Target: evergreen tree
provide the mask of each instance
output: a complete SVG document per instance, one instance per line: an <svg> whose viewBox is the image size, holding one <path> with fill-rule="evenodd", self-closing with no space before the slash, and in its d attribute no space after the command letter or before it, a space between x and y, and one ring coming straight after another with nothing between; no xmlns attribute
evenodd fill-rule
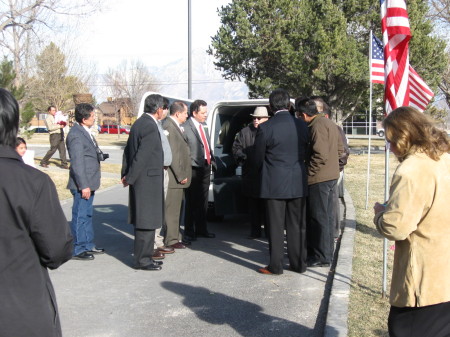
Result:
<svg viewBox="0 0 450 337"><path fill-rule="evenodd" d="M49 105L55 105L59 110L66 111L73 106L73 94L83 92L87 92L87 87L77 77L69 75L66 64L66 58L64 54L57 45L52 42L46 46L40 54L36 56L37 68L36 75L30 81L30 93L36 108L44 113Z"/></svg>
<svg viewBox="0 0 450 337"><path fill-rule="evenodd" d="M228 79L243 79L250 88L250 97L266 97L275 87L282 87L288 90L293 97L312 95L322 95L334 110L338 121L343 120L354 111L364 111L368 104L369 92L369 67L368 54L370 29L374 29L376 35L380 36L380 10L378 2L366 0L235 0L219 10L222 24L214 38L208 52L216 57L215 65L224 72L223 76ZM425 17L427 3L420 0L407 1L413 36L410 48L411 64L430 86L435 90L439 80L439 76L445 67L444 41L431 36L431 23ZM375 86L375 98L382 98L382 86Z"/></svg>
<svg viewBox="0 0 450 337"><path fill-rule="evenodd" d="M23 99L25 91L23 86L15 87L14 83L16 76L13 66L13 62L8 60L6 56L0 64L0 87L9 90L14 97L19 101Z"/></svg>

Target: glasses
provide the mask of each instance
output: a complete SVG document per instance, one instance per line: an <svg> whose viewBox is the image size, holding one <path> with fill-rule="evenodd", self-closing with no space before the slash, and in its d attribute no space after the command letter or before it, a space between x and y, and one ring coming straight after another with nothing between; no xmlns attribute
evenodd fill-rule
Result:
<svg viewBox="0 0 450 337"><path fill-rule="evenodd" d="M253 117L253 120L259 120L267 118L268 117Z"/></svg>

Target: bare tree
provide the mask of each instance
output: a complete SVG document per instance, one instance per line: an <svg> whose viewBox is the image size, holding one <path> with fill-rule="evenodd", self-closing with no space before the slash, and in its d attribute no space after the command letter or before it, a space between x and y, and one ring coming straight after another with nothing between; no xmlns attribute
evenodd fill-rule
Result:
<svg viewBox="0 0 450 337"><path fill-rule="evenodd" d="M440 32L449 41L448 31L450 27L450 0L429 0L430 11L429 14L434 21L438 23L435 27L436 31ZM448 58L446 71L442 75L442 80L439 85L439 89L441 90L447 104L450 108L450 50L448 46L447 51L447 56Z"/></svg>
<svg viewBox="0 0 450 337"><path fill-rule="evenodd" d="M139 60L134 60L132 61L123 61L119 66L114 69L110 68L104 77L110 96L118 98L128 98L131 106L129 108L133 114L137 114L141 98L146 91L159 91L159 86L155 83L155 79L151 74L146 66Z"/></svg>
<svg viewBox="0 0 450 337"><path fill-rule="evenodd" d="M450 23L450 0L429 0L430 8L430 13L432 17L442 22L447 25L449 25Z"/></svg>
<svg viewBox="0 0 450 337"><path fill-rule="evenodd" d="M22 84L25 78L27 71L27 64L30 58L33 47L33 43L40 40L44 35L41 33L46 30L55 30L65 24L58 23L58 17L63 15L78 16L80 17L87 16L97 11L100 7L101 0L79 0L75 1L65 0L4 0L0 2L0 46L4 47L12 56L16 74L15 85L18 86Z"/></svg>

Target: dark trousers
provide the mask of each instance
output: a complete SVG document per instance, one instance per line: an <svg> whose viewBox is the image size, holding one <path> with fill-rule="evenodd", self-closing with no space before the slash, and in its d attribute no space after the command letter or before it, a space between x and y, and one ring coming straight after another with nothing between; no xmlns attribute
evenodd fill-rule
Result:
<svg viewBox="0 0 450 337"><path fill-rule="evenodd" d="M266 222L270 233L269 238L270 258L270 262L268 266L268 270L276 274L283 274L284 243L284 230L286 227L287 247L288 256L291 270L298 272L304 272L306 269L306 236L305 213L305 198L297 198L293 199L266 199Z"/></svg>
<svg viewBox="0 0 450 337"><path fill-rule="evenodd" d="M155 236L155 230L153 229L148 230L140 229L135 229L134 252L135 267L139 267L146 266L152 263L153 259L152 257L154 248Z"/></svg>
<svg viewBox="0 0 450 337"><path fill-rule="evenodd" d="M50 139L50 148L49 150L41 161L40 163L42 164L46 164L47 165L50 159L56 151L57 149L59 152L60 157L62 164L63 165L67 165L66 150L64 141L64 137L61 133L57 133L55 134L50 134L49 141Z"/></svg>
<svg viewBox="0 0 450 337"><path fill-rule="evenodd" d="M186 202L185 225L185 234L194 238L198 233L204 234L208 232L206 218L208 203L208 194L210 182L211 166L209 165L203 167L192 167L192 178L190 186L186 191Z"/></svg>
<svg viewBox="0 0 450 337"><path fill-rule="evenodd" d="M336 205L335 203L334 190L337 180L332 180L310 185L309 186L307 232L308 258L312 260L318 260L324 263L332 263L334 247L335 209Z"/></svg>
<svg viewBox="0 0 450 337"><path fill-rule="evenodd" d="M267 227L265 224L265 212L264 199L251 197L248 197L248 204L250 216L251 225L251 229L250 236L255 237L261 237L261 227L263 224L265 231L265 235L267 239L269 235Z"/></svg>
<svg viewBox="0 0 450 337"><path fill-rule="evenodd" d="M446 302L434 305L421 307L407 307L401 308L391 306L388 321L389 337L446 337L450 336L450 302Z"/></svg>
<svg viewBox="0 0 450 337"><path fill-rule="evenodd" d="M181 240L180 233L180 218L184 189L180 188L168 188L166 200L165 205L165 220L166 228L164 238L164 245L168 246L175 244Z"/></svg>

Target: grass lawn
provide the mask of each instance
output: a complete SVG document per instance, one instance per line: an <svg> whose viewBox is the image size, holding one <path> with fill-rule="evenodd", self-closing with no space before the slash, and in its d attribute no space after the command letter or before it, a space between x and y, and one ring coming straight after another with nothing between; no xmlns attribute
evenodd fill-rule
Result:
<svg viewBox="0 0 450 337"><path fill-rule="evenodd" d="M49 175L52 180L55 183L59 198L61 200L72 198L70 191L66 187L68 182L69 176L69 170L50 170L42 169L39 165L40 161L43 157L36 157L35 160L36 168L41 169L41 171ZM102 173L108 173L117 174L117 178L108 177L102 174L100 190L121 183L119 178L120 174L121 166L120 164L113 164L101 163L101 169ZM49 164L50 167L60 167L60 159L50 159Z"/></svg>
<svg viewBox="0 0 450 337"><path fill-rule="evenodd" d="M374 202L384 202L384 164L385 158L384 154L371 154L371 168L369 198L367 210L365 208L366 203L367 155L351 155L345 170L345 186L352 198L355 207L356 219L356 228L353 258L353 265L348 324L350 337L388 336L387 327L387 318L390 306L388 301L393 253L393 242L388 243L387 297L382 299L383 240L376 230L373 220L373 208ZM391 153L390 164L390 178L399 163Z"/></svg>
<svg viewBox="0 0 450 337"><path fill-rule="evenodd" d="M100 134L95 137L97 142L98 142L99 146L125 146L128 139L128 135L124 134L125 135L109 134ZM49 133L43 134L33 134L30 139L25 139L28 144L49 144Z"/></svg>

